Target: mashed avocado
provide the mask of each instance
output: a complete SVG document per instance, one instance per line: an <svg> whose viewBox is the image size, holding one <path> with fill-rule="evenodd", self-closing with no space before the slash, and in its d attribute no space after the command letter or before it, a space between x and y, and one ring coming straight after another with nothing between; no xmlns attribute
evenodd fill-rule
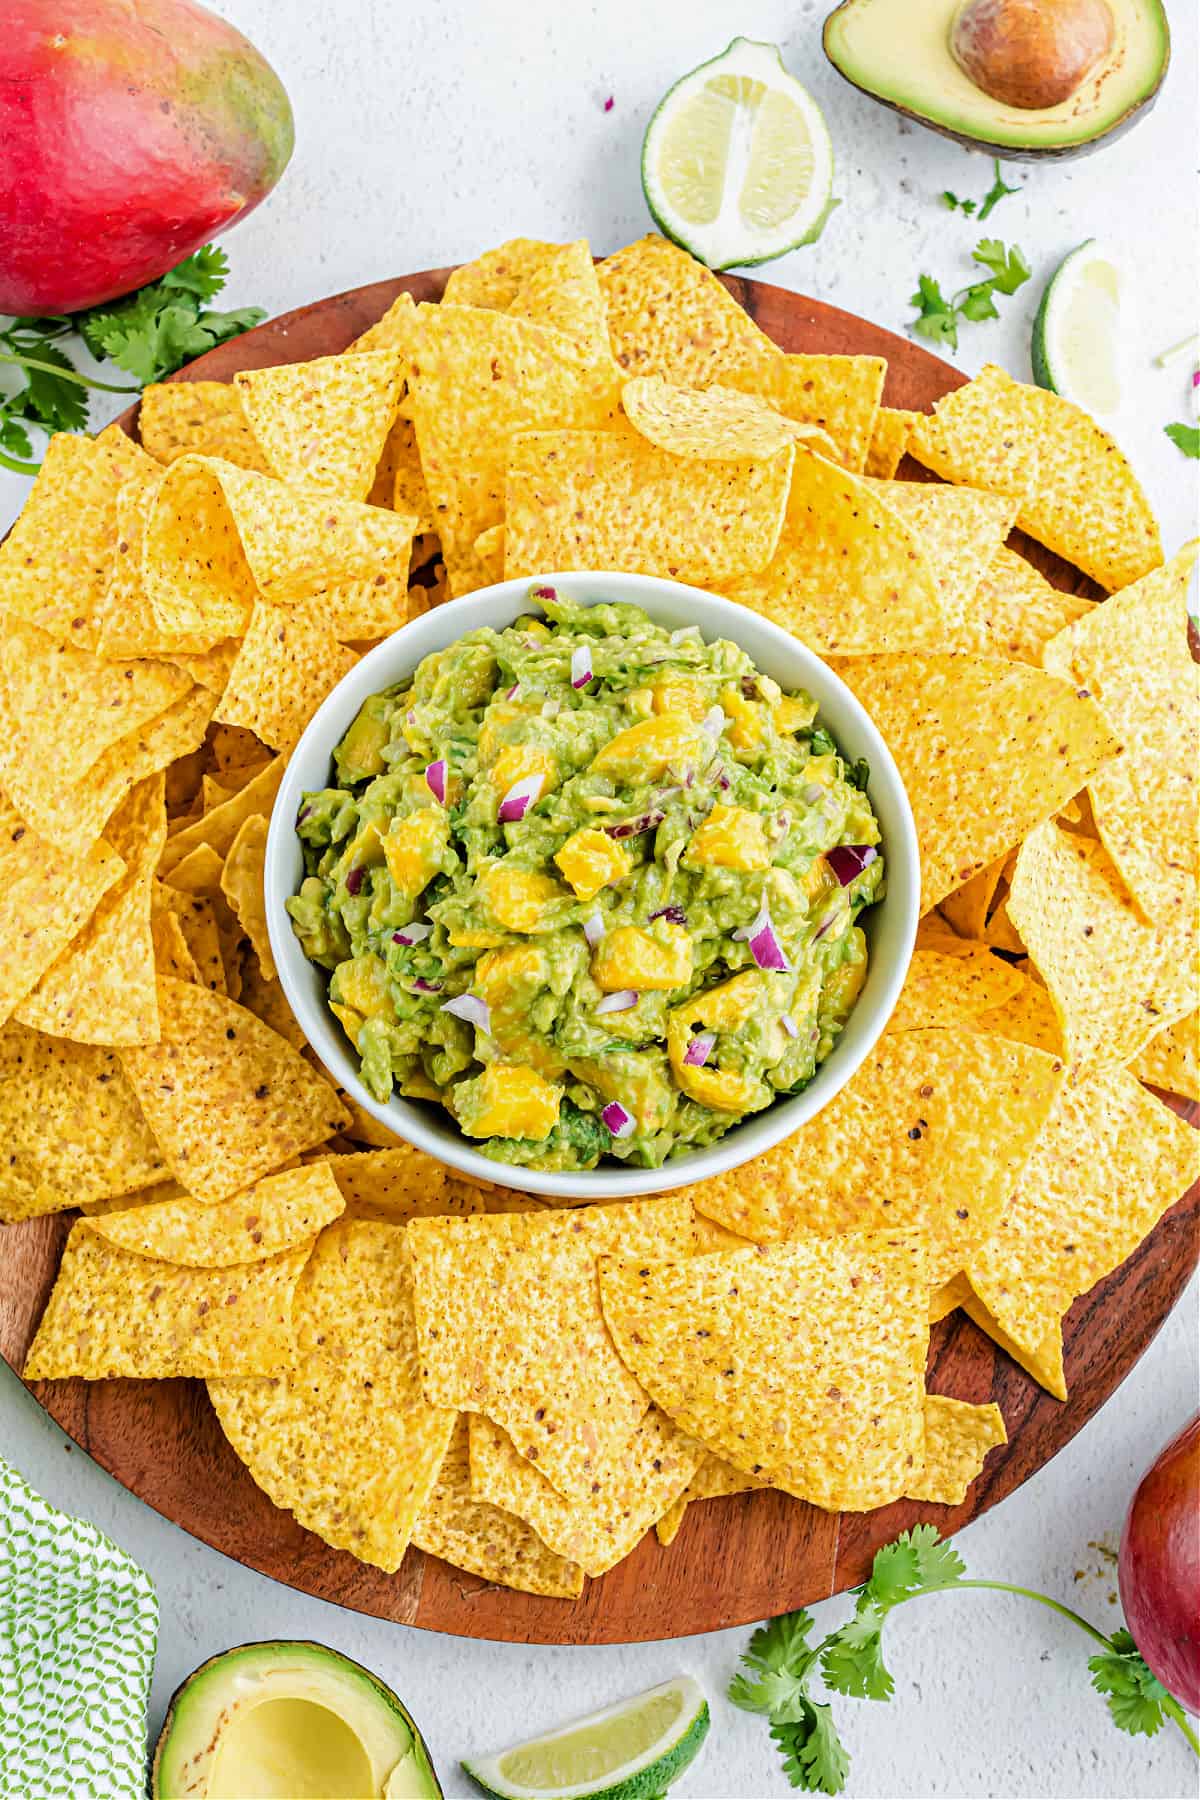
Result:
<svg viewBox="0 0 1200 1800"><path fill-rule="evenodd" d="M358 1051L364 1083L381 1101L393 1093L441 1102L486 1155L547 1171L591 1168L606 1155L646 1167L719 1138L743 1117L803 1088L833 1047L865 978L867 949L857 916L884 893L884 866L862 766L847 766L805 694L785 695L731 642L705 643L695 627L669 633L629 604L580 605L549 588L532 589L531 613L501 633L485 628L424 659L410 680L367 700L334 754L336 784L306 795L297 822L308 874L288 908L307 956L330 971L329 1004Z"/></svg>

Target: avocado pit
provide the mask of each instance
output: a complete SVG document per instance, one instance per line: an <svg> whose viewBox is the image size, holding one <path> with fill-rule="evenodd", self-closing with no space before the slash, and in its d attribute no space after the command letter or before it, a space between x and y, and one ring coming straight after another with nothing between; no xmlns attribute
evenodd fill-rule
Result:
<svg viewBox="0 0 1200 1800"><path fill-rule="evenodd" d="M1057 106L1070 99L1113 48L1116 27L1108 0L966 0L954 19L949 46L963 72L989 97L1003 104L1026 110L1038 110Z"/></svg>

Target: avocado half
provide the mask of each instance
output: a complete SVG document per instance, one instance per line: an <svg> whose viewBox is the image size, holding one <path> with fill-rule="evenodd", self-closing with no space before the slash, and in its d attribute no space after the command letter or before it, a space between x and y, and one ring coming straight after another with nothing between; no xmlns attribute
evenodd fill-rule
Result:
<svg viewBox="0 0 1200 1800"><path fill-rule="evenodd" d="M151 1800L441 1800L442 1792L422 1737L400 1700L368 1670L328 1647L306 1641L272 1641L239 1646L206 1661L185 1680L172 1697L156 1747L151 1774Z"/></svg>
<svg viewBox="0 0 1200 1800"><path fill-rule="evenodd" d="M1127 129L1154 101L1165 77L1170 55L1169 27L1161 0L1102 0L1111 20L1111 45L1066 98L1042 107L1017 106L994 97L967 74L952 47L964 13L987 14L992 54L1004 59L1006 24L1027 29L1033 0L843 0L824 22L823 45L830 63L854 86L892 109L967 146L1015 161L1081 155ZM1035 51L1050 62L1054 54L1053 31L1034 39ZM1047 21L1064 4L1069 11L1071 0L1049 0L1041 17ZM1038 71L1053 82L1054 69ZM1020 56L1030 55L1026 38Z"/></svg>

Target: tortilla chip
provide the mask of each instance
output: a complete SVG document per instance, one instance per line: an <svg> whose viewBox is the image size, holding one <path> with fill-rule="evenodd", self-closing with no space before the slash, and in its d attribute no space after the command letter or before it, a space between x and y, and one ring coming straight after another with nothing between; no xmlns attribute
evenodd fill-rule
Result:
<svg viewBox="0 0 1200 1800"><path fill-rule="evenodd" d="M702 390L675 385L658 376L640 376L624 383L621 398L626 418L638 434L660 449L676 457L721 461L763 460L798 442L819 453L836 457L836 445L817 427L803 425L788 419L762 397L717 385Z"/></svg>
<svg viewBox="0 0 1200 1800"><path fill-rule="evenodd" d="M318 706L357 662L357 655L341 646L329 628L293 609L256 603L230 677L216 710L221 720L250 728L265 743L287 754L293 749Z"/></svg>
<svg viewBox="0 0 1200 1800"><path fill-rule="evenodd" d="M471 307L454 305L416 309L410 399L422 467L454 594L486 584L472 548L481 533L504 519L505 471L513 434L548 428L598 431L612 422L618 397L615 369L580 358L561 334L519 319Z"/></svg>
<svg viewBox="0 0 1200 1800"><path fill-rule="evenodd" d="M1003 657L1041 667L1045 645L1069 624L1096 611L1097 602L1058 590L1016 552L1000 547L975 588L968 615L957 627L955 648Z"/></svg>
<svg viewBox="0 0 1200 1800"><path fill-rule="evenodd" d="M194 967L196 980L211 991L224 994L228 991L221 949L221 942L213 903L207 894L181 891L167 884L160 883L155 896L157 903L167 914L175 919ZM160 973L171 973L165 969L160 969ZM217 858L217 868L222 868Z"/></svg>
<svg viewBox="0 0 1200 1800"><path fill-rule="evenodd" d="M973 649L976 635L974 596L983 576L1006 539L1015 518L1016 503L1010 498L975 489L920 482L874 483L877 494L910 526L933 570L941 598L946 633L938 640L926 633L924 647L941 650Z"/></svg>
<svg viewBox="0 0 1200 1800"><path fill-rule="evenodd" d="M978 1014L972 1022L975 1029L1024 1043L1056 1057L1063 1056L1063 1036L1055 1008L1044 986L1021 971L1023 984L1016 994L1002 1004Z"/></svg>
<svg viewBox="0 0 1200 1800"><path fill-rule="evenodd" d="M606 310L588 240L582 239L550 249L540 264L527 270L506 309L510 315L563 333L584 357L612 364L612 353L607 329Z"/></svg>
<svg viewBox="0 0 1200 1800"><path fill-rule="evenodd" d="M172 661L196 683L205 688L216 697L224 691L238 654L239 641L230 638L204 652L173 657Z"/></svg>
<svg viewBox="0 0 1200 1800"><path fill-rule="evenodd" d="M116 1046L156 1042L158 1035L155 956L151 928L151 892L154 870L167 835L162 773L138 784L108 824L108 841L126 864L123 876L105 893L88 921L17 1009L20 1021L48 1034L86 1043Z"/></svg>
<svg viewBox="0 0 1200 1800"><path fill-rule="evenodd" d="M406 370L395 349L359 349L353 353L240 372L234 378L251 428L273 473L283 481L320 488L352 500L365 500L395 414Z"/></svg>
<svg viewBox="0 0 1200 1800"><path fill-rule="evenodd" d="M234 468L189 455L172 464L162 477L143 524L142 581L161 644L175 644L181 651L198 652L243 633L258 592L217 470Z"/></svg>
<svg viewBox="0 0 1200 1800"><path fill-rule="evenodd" d="M313 1164L268 1176L232 1198L210 1206L186 1195L93 1216L93 1230L116 1247L180 1267L222 1269L264 1260L287 1250L310 1247L318 1232L341 1214L345 1206L333 1178L323 1164Z"/></svg>
<svg viewBox="0 0 1200 1800"><path fill-rule="evenodd" d="M973 1294L965 1274L960 1273L933 1291L930 1299L929 1316L931 1326L958 1308L963 1306Z"/></svg>
<svg viewBox="0 0 1200 1800"><path fill-rule="evenodd" d="M876 416L866 455L865 472L870 477L889 481L895 478L897 469L907 449L912 432L921 414L911 411L880 406Z"/></svg>
<svg viewBox="0 0 1200 1800"><path fill-rule="evenodd" d="M957 1273L969 1248L990 1236L1053 1104L1063 1073L1057 1060L1026 1046L969 1031L929 1029L894 1032L881 1039L852 1078L812 1121L761 1158L686 1189L697 1209L761 1244L802 1231L830 1236L866 1229L919 1233L927 1243L930 1284L937 1286Z"/></svg>
<svg viewBox="0 0 1200 1800"><path fill-rule="evenodd" d="M46 1037L15 1022L0 1029L0 1135L5 1147L0 1163L0 1221L10 1222L57 1211L86 1202L134 1192L166 1173L162 1156L114 1052Z"/></svg>
<svg viewBox="0 0 1200 1800"><path fill-rule="evenodd" d="M1065 682L1034 669L987 657L916 655L856 657L837 669L871 715L894 757L913 809L922 859L922 912L927 910L1013 846L1082 787L1119 744L1098 706Z"/></svg>
<svg viewBox="0 0 1200 1800"><path fill-rule="evenodd" d="M243 1008L204 988L163 978L159 987L161 1043L123 1051L123 1065L171 1172L198 1199L213 1203L241 1190L291 1156L324 1141L348 1121L331 1088L290 1045Z"/></svg>
<svg viewBox="0 0 1200 1800"><path fill-rule="evenodd" d="M206 899L216 931L221 980L215 983L206 976L205 985L236 1000L241 998L243 955L252 951L249 943L221 888L224 866L223 859L206 843L194 849L172 869L164 887ZM178 909L186 933L192 930L198 957L203 947L205 971L211 970L211 941L207 936L206 923L202 925L194 918L190 924L185 910Z"/></svg>
<svg viewBox="0 0 1200 1800"><path fill-rule="evenodd" d="M1008 856L995 858L963 885L949 892L940 903L938 910L955 932L965 939L978 940L982 938L988 915Z"/></svg>
<svg viewBox="0 0 1200 1800"><path fill-rule="evenodd" d="M1168 564L1080 618L1045 647L1046 666L1092 693L1125 745L1121 755L1093 775L1088 785L1095 825L1111 859L1145 919L1177 943L1177 953L1194 962L1200 864L1200 834L1197 830L1200 790L1200 677L1188 646L1187 587L1198 549L1192 544Z"/></svg>
<svg viewBox="0 0 1200 1800"><path fill-rule="evenodd" d="M400 351L408 344L415 304L411 293L403 289L375 324L350 343L346 354L359 354L383 350Z"/></svg>
<svg viewBox="0 0 1200 1800"><path fill-rule="evenodd" d="M151 459L121 431L108 430L95 439L63 432L50 437L41 467L20 514L0 549L0 612L28 621L59 639L88 649L96 644L95 617L111 575L116 541L116 502L121 485L137 469L154 469Z"/></svg>
<svg viewBox="0 0 1200 1800"><path fill-rule="evenodd" d="M727 1252L684 1260L625 1261L606 1255L599 1264L603 1312L621 1357L660 1408L682 1429L742 1470L828 1510L867 1510L899 1496L923 1460L923 1403L929 1278L922 1246L890 1234L858 1232L834 1239L801 1236L768 1248Z"/></svg>
<svg viewBox="0 0 1200 1800"><path fill-rule="evenodd" d="M724 588L729 597L778 622L819 653L852 655L887 648L899 650L944 639L947 624L935 572L916 530L887 504L885 489L872 486L835 464L801 450L796 455L786 516L775 555L762 574L730 580Z"/></svg>
<svg viewBox="0 0 1200 1800"><path fill-rule="evenodd" d="M263 974L269 980L275 979L277 971L271 952L267 928L263 882L268 820L261 814L254 814L243 822L226 857L221 879L221 888L255 951Z"/></svg>
<svg viewBox="0 0 1200 1800"><path fill-rule="evenodd" d="M987 364L972 381L936 402L934 417L919 420L909 445L910 453L948 480L1014 495L1020 500L1019 527L1113 592L1137 580L1163 562L1158 527L1138 479L1115 441L1080 408L1054 392L1017 382L998 366Z"/></svg>
<svg viewBox="0 0 1200 1800"><path fill-rule="evenodd" d="M1007 893L1005 894L988 919L983 932L984 941L993 948L1024 956L1027 949L1009 914Z"/></svg>
<svg viewBox="0 0 1200 1800"><path fill-rule="evenodd" d="M165 848L160 867L165 878L170 879L172 873L196 849L206 845L221 859L227 854L245 820L258 813L269 815L283 775L286 759L279 756L274 758L227 802L207 813L203 818L172 837Z"/></svg>
<svg viewBox="0 0 1200 1800"><path fill-rule="evenodd" d="M422 1396L413 1313L411 1266L403 1232L388 1225L341 1221L325 1228L297 1287L294 1306L296 1354L295 1367L270 1381L213 1381L208 1394L227 1438L267 1496L327 1542L391 1573L399 1567L416 1520L431 1494L456 1421L453 1411L429 1405Z"/></svg>
<svg viewBox="0 0 1200 1800"><path fill-rule="evenodd" d="M454 269L448 277L442 301L443 305L458 305L504 312L512 304L525 280L542 268L553 255L564 247L554 243L524 238L515 238L482 253L473 260Z"/></svg>
<svg viewBox="0 0 1200 1800"><path fill-rule="evenodd" d="M1056 1398L1065 1401L1067 1396L1064 1366L1064 1347L1061 1319L1049 1328L1044 1339L1032 1350L1020 1345L1007 1335L982 1302L972 1292L961 1303L962 1309L977 1327L989 1337L1014 1361Z"/></svg>
<svg viewBox="0 0 1200 1800"><path fill-rule="evenodd" d="M191 953L177 913L164 909L151 914L151 934L154 956L154 966L157 972L179 980L201 982L200 968Z"/></svg>
<svg viewBox="0 0 1200 1800"><path fill-rule="evenodd" d="M435 1403L485 1411L508 1432L517 1447L567 1498L586 1499L596 1470L628 1442L650 1403L615 1353L601 1316L595 1258L608 1250L643 1256L673 1250L691 1253L693 1210L687 1197L673 1196L569 1211L414 1220L407 1228L413 1255L417 1319L425 1393Z"/></svg>
<svg viewBox="0 0 1200 1800"><path fill-rule="evenodd" d="M550 1549L579 1564L588 1576L600 1576L625 1557L685 1489L705 1455L701 1445L680 1431L664 1414L652 1406L625 1445L597 1471L587 1499L567 1500L515 1447L510 1437L482 1413L470 1415L470 1468L472 1494L526 1520Z"/></svg>
<svg viewBox="0 0 1200 1800"><path fill-rule="evenodd" d="M1148 1083L1165 1091L1200 1101L1200 1012L1194 1011L1168 1028L1155 1034L1130 1065L1131 1071L1140 1081Z"/></svg>
<svg viewBox="0 0 1200 1800"><path fill-rule="evenodd" d="M414 428L411 422L398 416L392 427L376 478L385 475L390 484L374 504L387 504L396 512L411 516L415 521L415 534L429 533L436 529L435 515L425 482Z"/></svg>
<svg viewBox="0 0 1200 1800"><path fill-rule="evenodd" d="M477 1207L449 1203L447 1196L447 1169L429 1155L406 1143L391 1148L363 1153L327 1157L325 1161L352 1216L401 1225L413 1218L437 1216L456 1211L483 1210L482 1203Z"/></svg>
<svg viewBox="0 0 1200 1800"><path fill-rule="evenodd" d="M1009 1441L1000 1408L994 1404L974 1405L946 1396L927 1394L924 1401L926 1461L922 1472L909 1481L905 1498L921 1502L955 1506L964 1503L969 1486L980 1474L988 1451Z"/></svg>
<svg viewBox="0 0 1200 1800"><path fill-rule="evenodd" d="M1195 969L1180 965L1169 938L1145 924L1128 898L1104 846L1049 822L1033 831L1020 847L1008 903L1012 917L1058 1012L1067 1059L1075 1068L1130 1062L1163 1026L1184 1014L1194 1002Z"/></svg>
<svg viewBox="0 0 1200 1800"><path fill-rule="evenodd" d="M250 948L241 958L241 990L238 997L241 1004L298 1050L306 1050L307 1042L288 1004L279 980L268 980L263 974L256 955Z"/></svg>
<svg viewBox="0 0 1200 1800"><path fill-rule="evenodd" d="M102 841L80 859L62 852L42 838L0 793L0 953L0 1024L6 1021L92 916L100 901L125 872L121 857Z"/></svg>
<svg viewBox="0 0 1200 1800"><path fill-rule="evenodd" d="M411 1540L416 1547L486 1581L525 1592L563 1598L578 1598L583 1588L583 1570L548 1549L525 1521L472 1496L467 1414L459 1414L436 1483L414 1525Z"/></svg>
<svg viewBox="0 0 1200 1800"><path fill-rule="evenodd" d="M138 415L138 429L143 448L159 463L167 464L184 455L216 456L245 469L267 472L267 462L247 419L240 392L232 383L199 380L150 384L142 391Z"/></svg>
<svg viewBox="0 0 1200 1800"><path fill-rule="evenodd" d="M655 448L632 430L590 433L579 431L528 433L515 438L510 449L506 487L505 577L566 568L604 568L663 576L716 585L767 566L775 550L788 498L793 452L786 448L768 461L717 462L687 461L684 480L679 459Z"/></svg>
<svg viewBox="0 0 1200 1800"><path fill-rule="evenodd" d="M933 1026L970 1028L980 1013L1001 1005L1019 992L1024 982L1021 974L991 952L987 945L964 943L961 949L946 954L934 949L914 950L905 983L886 1028L890 1033Z"/></svg>
<svg viewBox="0 0 1200 1800"><path fill-rule="evenodd" d="M53 1290L25 1362L25 1379L167 1378L189 1376L266 1374L287 1367L293 1361L292 1308L294 1287L309 1254L309 1245L236 1269L185 1269L137 1255L107 1242L83 1219L71 1229Z"/></svg>
<svg viewBox="0 0 1200 1800"><path fill-rule="evenodd" d="M501 524L492 527L480 535L474 546L474 553L478 566L485 576L488 585L498 583L504 579L505 567L505 526Z"/></svg>
<svg viewBox="0 0 1200 1800"><path fill-rule="evenodd" d="M965 1268L973 1290L1003 1331L1028 1354L1034 1355L1078 1295L1088 1291L1127 1258L1200 1173L1200 1135L1147 1093L1128 1070L1111 1068L1064 1087L1008 1206L988 1241L970 1251Z"/></svg>

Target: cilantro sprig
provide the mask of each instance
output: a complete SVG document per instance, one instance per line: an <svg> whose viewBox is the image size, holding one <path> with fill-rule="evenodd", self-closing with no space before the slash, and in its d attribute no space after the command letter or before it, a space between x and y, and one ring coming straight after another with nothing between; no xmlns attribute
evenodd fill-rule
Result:
<svg viewBox="0 0 1200 1800"><path fill-rule="evenodd" d="M1185 456L1194 459L1200 459L1200 425L1192 425L1182 422L1170 423L1164 427L1165 434Z"/></svg>
<svg viewBox="0 0 1200 1800"><path fill-rule="evenodd" d="M1018 187L1006 185L1001 176L999 158L993 158L994 176L992 185L982 202L962 198L947 189L941 195L942 204L949 210L957 210L968 216L977 215L980 224L987 219L997 204L1005 197L1020 191Z"/></svg>
<svg viewBox="0 0 1200 1800"><path fill-rule="evenodd" d="M1032 270L1019 247L1006 245L996 237L979 240L972 254L975 262L988 272L986 278L966 285L947 298L936 280L924 272L919 276L917 291L909 298L918 315L910 324L915 334L957 350L959 325L963 322L976 322L1000 316L994 300L996 295L1010 296L1031 277Z"/></svg>
<svg viewBox="0 0 1200 1800"><path fill-rule="evenodd" d="M128 394L171 373L196 356L258 324L266 314L257 306L226 311L211 310L207 304L223 289L229 270L225 252L208 244L157 280L121 299L73 315L13 318L0 328L0 364L14 371L0 395L0 465L22 473L37 473L33 432L83 431L88 425L88 390ZM135 378L137 386L116 385L79 372L61 341L75 332L97 361L109 361Z"/></svg>
<svg viewBox="0 0 1200 1800"><path fill-rule="evenodd" d="M1101 1647L1088 1661L1093 1685L1104 1697L1114 1724L1133 1735L1153 1736L1167 1720L1175 1724L1199 1757L1200 1743L1176 1699L1153 1677L1128 1630L1117 1630L1109 1637L1064 1604L1036 1591L1002 1582L966 1578L965 1563L930 1523L905 1532L875 1555L869 1580L857 1593L853 1617L815 1643L813 1618L805 1609L784 1615L755 1630L727 1693L738 1708L766 1716L792 1788L837 1795L844 1790L850 1759L836 1729L831 1704L811 1691L818 1678L827 1691L862 1699L889 1700L894 1694L894 1679L883 1658L883 1636L887 1618L899 1606L926 1594L965 1589L987 1589L1027 1597L1072 1621Z"/></svg>

